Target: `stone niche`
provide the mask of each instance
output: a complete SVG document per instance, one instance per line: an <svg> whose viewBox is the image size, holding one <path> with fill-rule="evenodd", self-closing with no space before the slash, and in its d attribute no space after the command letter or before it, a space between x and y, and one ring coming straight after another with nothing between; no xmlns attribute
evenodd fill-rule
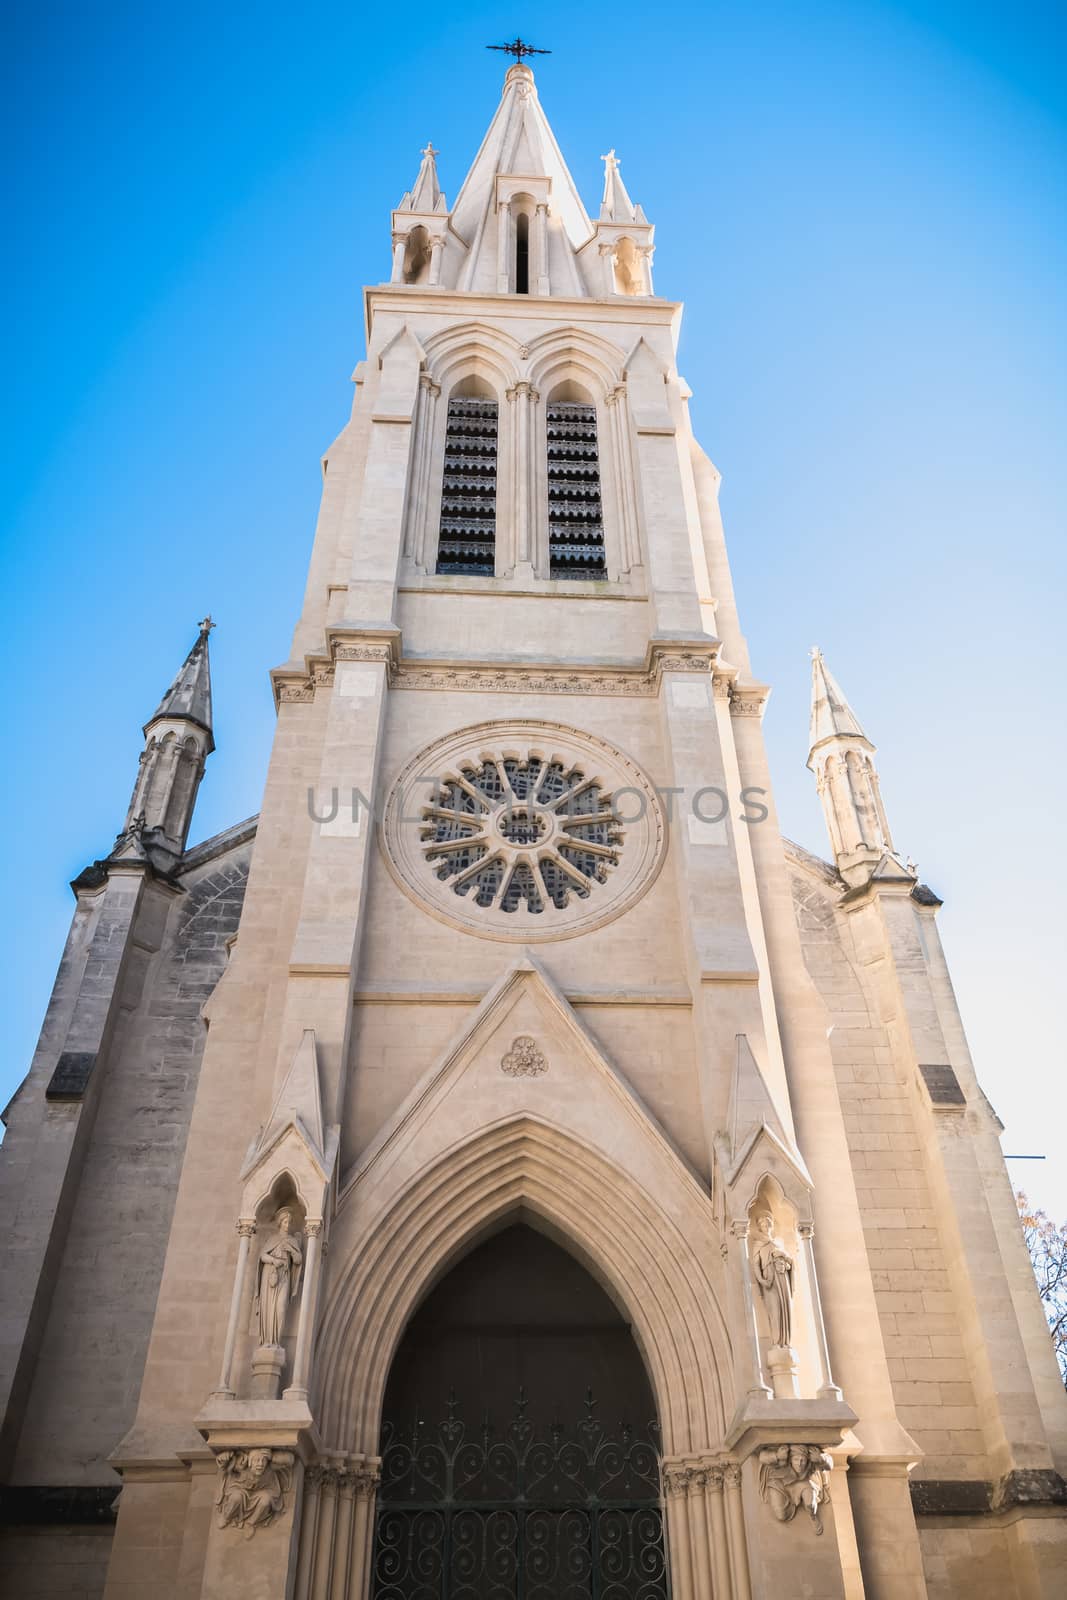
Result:
<svg viewBox="0 0 1067 1600"><path fill-rule="evenodd" d="M291 1374L295 1352L299 1298L303 1288L306 1250L305 1227L308 1215L288 1172L278 1176L255 1212L254 1260L249 1277L244 1370L250 1373L248 1392L253 1399L276 1399L279 1394L284 1373Z"/></svg>

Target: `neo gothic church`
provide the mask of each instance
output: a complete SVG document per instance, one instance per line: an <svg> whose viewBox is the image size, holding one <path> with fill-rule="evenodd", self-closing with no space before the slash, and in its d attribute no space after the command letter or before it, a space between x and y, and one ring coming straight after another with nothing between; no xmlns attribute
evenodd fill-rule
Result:
<svg viewBox="0 0 1067 1600"><path fill-rule="evenodd" d="M290 660L272 673L279 719L259 816L189 849L186 841L212 735L208 620L151 720L128 813L115 847L76 878L74 918L32 1068L8 1110L0 1173L4 1222L0 1594L121 1600L690 1600L1052 1600L1067 1590L1067 1405L1020 1233L994 1115L977 1084L937 931L938 900L893 844L869 739L820 656L814 656L810 759L830 834L825 861L780 837L760 726L766 696L740 630L718 507L719 474L692 434L677 353L681 306L653 288L653 229L609 154L600 211L591 219L549 127L529 67L517 63L455 203L441 193L432 146L392 217L392 279L364 290L368 355L356 368L353 414L324 456L321 513Z"/></svg>

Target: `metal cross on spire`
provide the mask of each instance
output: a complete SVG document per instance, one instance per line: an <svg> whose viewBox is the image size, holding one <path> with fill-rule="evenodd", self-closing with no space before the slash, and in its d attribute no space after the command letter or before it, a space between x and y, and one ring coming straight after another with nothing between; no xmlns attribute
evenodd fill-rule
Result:
<svg viewBox="0 0 1067 1600"><path fill-rule="evenodd" d="M490 45L485 48L504 52L514 56L516 62L521 64L524 57L536 54L545 54L552 53L551 51L531 46L517 36L515 40L509 43L501 45Z"/></svg>

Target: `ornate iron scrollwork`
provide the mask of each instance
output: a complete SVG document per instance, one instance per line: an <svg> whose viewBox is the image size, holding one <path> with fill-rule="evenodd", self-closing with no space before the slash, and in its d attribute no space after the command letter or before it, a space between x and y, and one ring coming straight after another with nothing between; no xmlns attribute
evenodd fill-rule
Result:
<svg viewBox="0 0 1067 1600"><path fill-rule="evenodd" d="M610 1431L596 1417L596 1403L589 1394L585 1415L569 1428L558 1420L541 1429L529 1417L526 1396L521 1390L513 1419L501 1436L487 1417L473 1429L459 1415L454 1395L442 1423L385 1424L382 1436L382 1466L374 1566L374 1600L666 1600L668 1593L660 1500L659 1432L656 1423L639 1432L625 1423Z"/></svg>

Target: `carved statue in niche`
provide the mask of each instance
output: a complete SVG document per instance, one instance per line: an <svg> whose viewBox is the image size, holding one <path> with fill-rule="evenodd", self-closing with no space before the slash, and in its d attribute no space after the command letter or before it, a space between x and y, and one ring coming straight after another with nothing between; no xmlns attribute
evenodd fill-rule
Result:
<svg viewBox="0 0 1067 1600"><path fill-rule="evenodd" d="M292 1212L283 1208L275 1219L279 1231L274 1239L260 1251L257 1284L253 1312L260 1346L279 1346L283 1337L288 1306L298 1293L302 1268L302 1254L299 1244L291 1235Z"/></svg>
<svg viewBox="0 0 1067 1600"><path fill-rule="evenodd" d="M770 1326L773 1341L776 1346L784 1348L791 1346L792 1326L792 1306L795 1276L795 1262L774 1231L774 1222L770 1213L764 1212L756 1220L757 1233L752 1252L753 1269L761 1291Z"/></svg>
<svg viewBox="0 0 1067 1600"><path fill-rule="evenodd" d="M801 1506L807 1511L814 1525L816 1534L822 1535L821 1506L829 1497L827 1474L833 1467L832 1458L817 1446L796 1444L765 1448L759 1452L759 1492L779 1522L791 1522Z"/></svg>
<svg viewBox="0 0 1067 1600"><path fill-rule="evenodd" d="M290 1451L256 1448L221 1452L216 1459L221 1479L215 1502L218 1527L225 1528L234 1524L242 1529L246 1538L251 1538L258 1528L267 1526L283 1509L285 1495L291 1484L293 1455Z"/></svg>

